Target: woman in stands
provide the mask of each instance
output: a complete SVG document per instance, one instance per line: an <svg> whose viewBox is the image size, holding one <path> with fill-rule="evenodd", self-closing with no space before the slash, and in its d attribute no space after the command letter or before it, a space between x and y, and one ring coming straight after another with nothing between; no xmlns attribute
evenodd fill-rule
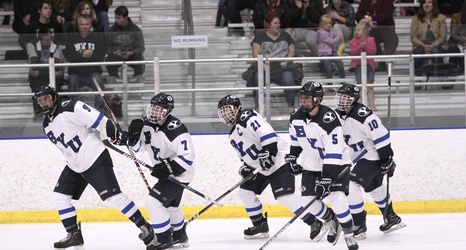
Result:
<svg viewBox="0 0 466 250"><path fill-rule="evenodd" d="M413 45L413 54L426 54L445 53L447 48L447 30L446 17L442 14L440 14L437 2L437 0L420 0L420 7L418 13L413 17L411 25L411 41ZM422 67L428 58L414 58L415 76L422 76ZM432 59L435 64L443 63L443 57L434 57Z"/></svg>
<svg viewBox="0 0 466 250"><path fill-rule="evenodd" d="M104 29L98 20L96 11L94 9L93 5L88 1L81 1L76 8L73 15L73 21L71 31L74 32L78 32L78 28L77 23L78 23L78 19L80 16L85 14L90 16L92 20L92 31L95 32L102 32L105 30Z"/></svg>

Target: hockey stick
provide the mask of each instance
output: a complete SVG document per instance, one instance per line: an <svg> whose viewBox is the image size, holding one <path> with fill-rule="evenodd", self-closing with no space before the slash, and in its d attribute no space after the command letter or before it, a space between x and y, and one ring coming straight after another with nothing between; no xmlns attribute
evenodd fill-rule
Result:
<svg viewBox="0 0 466 250"><path fill-rule="evenodd" d="M135 157L134 154L129 154L118 148L110 142L107 140L103 140L104 144L111 149L124 156L132 160L139 165L139 164L149 169L149 170L153 170L153 167L150 165ZM171 176L170 175L167 179L184 188L207 200L207 201L211 202L220 207L223 207L223 204L220 203L207 196L191 187L181 182L177 179Z"/></svg>
<svg viewBox="0 0 466 250"><path fill-rule="evenodd" d="M251 173L245 177L239 182L229 189L223 194L216 199L217 202L224 198L226 196L238 187L247 181L253 178L261 169L262 168L257 168ZM197 218L205 212L211 207L215 204L214 203L210 203L209 205L205 207L191 218L187 221L186 220L185 225L187 225Z"/></svg>
<svg viewBox="0 0 466 250"><path fill-rule="evenodd" d="M392 63L389 63L388 66L388 97L387 95L388 101L387 105L388 107L387 115L388 117L388 133L390 133L391 125L391 83L392 67ZM387 186L386 197L387 199L383 213L383 218L385 223L388 223L388 217L387 219L388 213L388 207L390 199L389 194L389 182L390 178L387 173Z"/></svg>
<svg viewBox="0 0 466 250"><path fill-rule="evenodd" d="M95 77L92 77L93 82L101 97L107 110L111 115L111 118L118 130L122 130L120 126L116 117L111 109L103 92L96 80ZM137 162L135 162L135 164L138 170L140 175L144 182L149 192L151 191L151 188L141 168ZM127 144L127 148L128 150L133 156L134 158L134 155L132 151Z"/></svg>
<svg viewBox="0 0 466 250"><path fill-rule="evenodd" d="M263 250L264 249L273 241L277 238L279 234L280 234L298 218L318 199L318 197L315 197L307 204L287 223L273 236L260 248L259 249L259 250ZM350 165L347 165L339 175L335 181L339 180L339 179L349 171L350 167Z"/></svg>

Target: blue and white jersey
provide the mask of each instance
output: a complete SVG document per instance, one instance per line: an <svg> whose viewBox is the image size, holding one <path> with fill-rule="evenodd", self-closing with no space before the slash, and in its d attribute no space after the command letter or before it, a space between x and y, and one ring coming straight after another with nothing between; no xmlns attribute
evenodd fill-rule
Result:
<svg viewBox="0 0 466 250"><path fill-rule="evenodd" d="M191 182L194 176L195 170L194 162L195 158L195 152L191 137L185 125L178 119L171 115L170 114L165 122L162 126L150 123L144 118L144 125L138 142L132 148L133 151L138 152L147 152L149 155L153 165L160 163L164 159L168 158L176 163L171 163L172 170L179 181L186 183ZM182 173L179 175L176 173Z"/></svg>
<svg viewBox="0 0 466 250"><path fill-rule="evenodd" d="M378 116L372 112L369 108L357 102L348 115L344 118L343 125L345 141L350 148L350 153L353 163L357 163L361 159L365 159L375 161L387 158L394 155L391 149L389 132L383 124ZM378 155L380 150L382 155Z"/></svg>
<svg viewBox="0 0 466 250"><path fill-rule="evenodd" d="M347 146L344 142L343 129L335 111L321 104L318 114L314 117L309 117L301 108L291 115L290 120L289 132L291 139L291 146L299 147L303 149L300 155L302 161L302 165L304 170L321 172L325 165L332 165L341 166L346 164L350 164L349 151Z"/></svg>
<svg viewBox="0 0 466 250"><path fill-rule="evenodd" d="M261 174L268 176L285 164L285 156L288 152L288 146L285 140L279 137L279 136L268 122L254 110L248 109L244 109L238 115L236 123L230 132L229 137L230 143L236 151L242 162L255 169L257 168L261 168L260 163L257 156L260 150L265 146L273 143L277 143L277 154L274 160L274 166L270 169L266 171L261 170Z"/></svg>
<svg viewBox="0 0 466 250"><path fill-rule="evenodd" d="M92 107L80 101L66 101L58 105L52 116L45 116L43 124L43 128L46 135L51 142L56 145L63 155L69 167L74 171L78 173L82 173L90 167L106 148L96 130L100 133L100 129L104 129L108 119L101 113Z"/></svg>

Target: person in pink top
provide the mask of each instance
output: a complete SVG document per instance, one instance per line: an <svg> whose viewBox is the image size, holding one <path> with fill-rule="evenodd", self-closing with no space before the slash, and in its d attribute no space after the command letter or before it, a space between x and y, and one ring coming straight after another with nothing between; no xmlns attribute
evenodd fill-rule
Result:
<svg viewBox="0 0 466 250"><path fill-rule="evenodd" d="M367 36L368 28L365 23L360 23L355 27L354 36L349 42L350 48L350 52L352 56L360 56L362 52L366 52L367 55L375 55L377 51L375 42L375 38ZM375 63L374 59L367 59L367 83L371 85L374 81L375 67ZM355 69L356 79L358 85L362 84L361 75L361 59L351 59L351 67ZM375 105L374 92L373 87L368 87L367 93L368 97L369 106L372 111L378 111Z"/></svg>
<svg viewBox="0 0 466 250"><path fill-rule="evenodd" d="M336 51L334 50L335 46L341 42L342 38L337 35L332 28L333 22L332 18L327 15L322 15L320 19L319 25L319 29L313 41L317 45L318 51L318 56L321 57L338 56ZM341 78L345 78L345 71L343 63L341 59L336 59L332 60L320 60L324 67L327 79L331 79L333 74L333 69L332 62L337 66L340 79ZM328 83L331 85L333 83Z"/></svg>

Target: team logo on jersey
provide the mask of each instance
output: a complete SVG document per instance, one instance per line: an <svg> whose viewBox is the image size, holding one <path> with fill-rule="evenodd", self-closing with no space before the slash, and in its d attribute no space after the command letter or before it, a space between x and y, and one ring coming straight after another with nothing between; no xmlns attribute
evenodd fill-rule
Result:
<svg viewBox="0 0 466 250"><path fill-rule="evenodd" d="M240 117L240 120L243 121L247 119L251 114L252 112L249 110L247 110L243 112L242 113Z"/></svg>
<svg viewBox="0 0 466 250"><path fill-rule="evenodd" d="M336 115L332 112L328 111L330 112L325 113L323 117L323 121L326 123L329 123L336 119Z"/></svg>
<svg viewBox="0 0 466 250"><path fill-rule="evenodd" d="M181 123L179 120L174 120L170 122L169 123L167 126L167 127L169 130L173 130L179 127L180 127Z"/></svg>
<svg viewBox="0 0 466 250"><path fill-rule="evenodd" d="M370 112L370 110L366 107L361 107L358 111L358 115L361 117L367 116Z"/></svg>

